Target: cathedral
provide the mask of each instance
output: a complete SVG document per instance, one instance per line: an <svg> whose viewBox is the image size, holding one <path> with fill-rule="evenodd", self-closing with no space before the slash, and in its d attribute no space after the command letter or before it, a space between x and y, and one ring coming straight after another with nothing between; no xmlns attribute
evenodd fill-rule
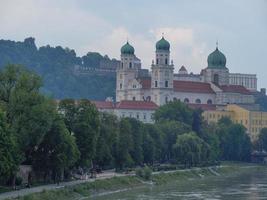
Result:
<svg viewBox="0 0 267 200"><path fill-rule="evenodd" d="M159 106L163 105L170 101L177 100L190 104L222 106L229 104L253 104L254 102L253 92L257 91L257 78L255 74L230 73L226 63L227 60L224 54L218 49L218 44L214 51L207 57L207 67L203 68L199 74L188 73L187 69L183 65L177 73L174 72L174 64L170 57L170 43L163 37L155 44L155 58L152 62L150 71L147 76L140 75L141 67L140 61L135 54L135 48L127 42L127 43L121 47L121 61L120 65L117 69L116 76L116 102L128 101L149 102L153 102Z"/></svg>

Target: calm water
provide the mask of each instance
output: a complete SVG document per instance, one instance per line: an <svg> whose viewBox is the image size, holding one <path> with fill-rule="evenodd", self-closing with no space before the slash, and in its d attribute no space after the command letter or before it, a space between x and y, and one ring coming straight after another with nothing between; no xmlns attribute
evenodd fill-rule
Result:
<svg viewBox="0 0 267 200"><path fill-rule="evenodd" d="M252 170L252 172L248 174L244 174L237 177L215 177L198 179L192 179L184 183L174 182L161 186L148 186L140 188L120 192L113 194L92 198L95 200L161 200L165 199L172 200L203 200L201 199L210 200L254 200L263 199L267 200L267 169L261 169L257 170Z"/></svg>

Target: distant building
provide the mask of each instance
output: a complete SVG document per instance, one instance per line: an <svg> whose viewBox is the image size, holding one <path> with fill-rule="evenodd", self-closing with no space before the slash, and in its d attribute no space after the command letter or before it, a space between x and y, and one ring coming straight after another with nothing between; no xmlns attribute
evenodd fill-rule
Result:
<svg viewBox="0 0 267 200"><path fill-rule="evenodd" d="M117 70L116 101L119 102L123 100L132 101L152 101L159 105L163 105L169 101L175 100L179 100L186 103L197 104L207 104L224 105L232 103L254 104L254 98L250 90L255 90L256 84L246 84L246 81L242 85L238 82L231 84L230 80L238 76L229 73L229 70L226 66L226 56L217 48L208 57L208 66L202 70L200 74L189 74L187 70L184 66L181 67L178 74L174 74L174 65L170 58L170 44L163 36L156 44L155 61L152 61L150 77L139 77L137 72L141 70L135 66L135 49L127 42L121 49L121 64ZM246 75L244 80L247 80L247 76L255 82L258 79L255 79L254 75ZM240 74L238 77L242 79L245 75Z"/></svg>
<svg viewBox="0 0 267 200"><path fill-rule="evenodd" d="M223 109L211 110L207 110L203 112L203 116L205 120L209 123L216 123L223 117L229 117L234 123L238 123L243 125L247 130L253 142L254 141L256 140L262 128L267 128L267 112L260 111L260 110L259 106L254 104L255 105L248 104L250 105L242 104L229 104Z"/></svg>

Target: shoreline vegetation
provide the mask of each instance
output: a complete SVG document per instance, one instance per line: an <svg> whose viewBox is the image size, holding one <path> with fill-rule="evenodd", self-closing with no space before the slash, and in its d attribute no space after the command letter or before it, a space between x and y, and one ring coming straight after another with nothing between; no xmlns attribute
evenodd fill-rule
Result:
<svg viewBox="0 0 267 200"><path fill-rule="evenodd" d="M251 170L257 170L266 166L246 163L233 163L226 162L219 166L215 166L199 168L195 168L180 170L171 171L155 172L152 174L150 182L137 176L132 176L132 175L116 177L98 180L97 179L93 182L89 182L52 190L48 191L45 190L39 193L35 193L28 195L15 198L12 198L12 200L49 200L53 199L62 200L73 200L90 199L90 197L107 196L114 193L120 192L124 192L128 190L135 189L139 187L145 187L148 185L155 185L153 186L161 185L178 181L182 184L186 184L191 179L198 180L207 178L226 177L224 178L237 176L244 175L251 172Z"/></svg>

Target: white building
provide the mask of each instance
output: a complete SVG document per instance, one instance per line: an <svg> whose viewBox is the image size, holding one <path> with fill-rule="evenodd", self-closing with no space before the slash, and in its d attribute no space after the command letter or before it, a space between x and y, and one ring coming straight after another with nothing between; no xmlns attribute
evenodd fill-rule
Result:
<svg viewBox="0 0 267 200"><path fill-rule="evenodd" d="M256 85L232 83L232 79L235 75L229 73L229 70L226 66L226 58L222 52L220 52L218 48L208 56L208 66L197 75L192 74L188 74L187 70L183 67L179 70L179 74L174 75L174 65L170 58L170 43L163 38L156 43L155 61L152 61L151 70L151 77L147 78L138 77L138 69L134 64L134 57L135 59L134 48L127 42L121 49L121 64L117 71L116 101L119 102L124 100L131 101L153 101L159 106L176 99L186 103L207 104L225 105L229 103L254 103L254 98L250 90L254 90ZM252 78L255 75L248 75Z"/></svg>

